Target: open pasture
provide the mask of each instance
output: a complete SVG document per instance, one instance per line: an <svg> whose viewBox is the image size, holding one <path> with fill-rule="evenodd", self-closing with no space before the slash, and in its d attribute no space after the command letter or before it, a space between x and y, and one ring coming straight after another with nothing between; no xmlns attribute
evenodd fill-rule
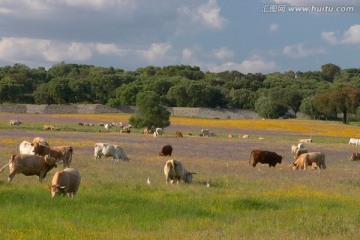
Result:
<svg viewBox="0 0 360 240"><path fill-rule="evenodd" d="M360 151L358 146L348 146L349 137L360 137L360 127L333 122L298 120L216 120L183 118L173 117L171 126L165 129L166 135L154 138L150 135L142 135L140 129L127 134L111 129L107 132L99 126L87 127L79 126L78 122L127 122L129 115L123 114L44 115L36 114L6 114L0 113L1 151L0 166L6 164L11 154L16 153L21 142L38 136L46 138L51 145L71 145L74 149L72 166L79 169L82 179L78 194L74 199L62 198L52 199L48 188L56 169L51 170L41 184L35 176L16 175L12 183L7 184L8 168L0 176L0 236L4 239L158 239L172 238L195 239L355 239L360 233L360 163L348 161L351 152ZM314 142L306 145L310 151L321 151L325 153L327 169L322 171L314 170L294 171L287 166L294 160L289 148L301 138L312 138ZM193 184L166 185L163 170L164 162L172 158L182 161L189 171L195 172ZM93 160L93 147L96 142L108 142L121 145L126 153L131 158L130 162L113 162L109 159ZM253 168L248 165L249 156L252 149L272 150L284 156L284 162L273 169L263 164ZM165 144L171 144L174 149L172 157L161 157L157 155ZM216 137L198 137L201 128L207 128L216 133ZM52 124L60 130L48 131L42 130L42 124ZM25 122L19 126L9 126L9 119L16 119ZM185 138L175 138L174 131L181 131ZM249 139L238 138L244 134L249 134ZM228 138L228 134L234 134L234 138ZM150 186L146 181L150 177ZM211 187L205 187L208 181Z"/></svg>

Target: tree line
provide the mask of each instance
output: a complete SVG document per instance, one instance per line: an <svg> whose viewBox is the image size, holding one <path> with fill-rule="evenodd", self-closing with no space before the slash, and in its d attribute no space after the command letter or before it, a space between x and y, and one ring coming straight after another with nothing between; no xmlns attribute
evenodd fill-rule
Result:
<svg viewBox="0 0 360 240"><path fill-rule="evenodd" d="M0 67L0 103L57 104L98 103L115 107L121 105L136 105L137 97L144 97L145 93L158 96L163 106L176 107L200 107L255 110L259 115L265 118L294 117L300 112L312 118L334 118L340 113L343 117L343 122L347 123L350 114L354 114L359 111L360 95L360 68L342 69L337 65L330 63L322 65L319 71L296 72L292 71L268 73L270 74L252 73L243 74L237 71L225 71L217 73L201 71L200 67L185 65L175 65L160 67L150 66L139 68L134 71L128 71L111 67L104 67L60 62L47 69L43 67L33 68L18 63L11 66Z"/></svg>

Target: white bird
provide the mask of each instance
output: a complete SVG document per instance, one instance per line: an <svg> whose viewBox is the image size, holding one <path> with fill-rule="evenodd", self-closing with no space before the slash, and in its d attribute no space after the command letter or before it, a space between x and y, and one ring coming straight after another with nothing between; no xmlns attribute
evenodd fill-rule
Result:
<svg viewBox="0 0 360 240"><path fill-rule="evenodd" d="M149 184L151 184L150 179L148 176L147 180L147 184L151 185Z"/></svg>

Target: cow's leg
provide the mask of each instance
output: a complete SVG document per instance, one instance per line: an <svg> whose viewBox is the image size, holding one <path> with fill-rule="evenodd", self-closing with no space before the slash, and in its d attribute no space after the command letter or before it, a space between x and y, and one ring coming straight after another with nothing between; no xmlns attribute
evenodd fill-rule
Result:
<svg viewBox="0 0 360 240"><path fill-rule="evenodd" d="M12 181L12 180L16 174L16 171L12 172L11 172L8 177L8 183Z"/></svg>

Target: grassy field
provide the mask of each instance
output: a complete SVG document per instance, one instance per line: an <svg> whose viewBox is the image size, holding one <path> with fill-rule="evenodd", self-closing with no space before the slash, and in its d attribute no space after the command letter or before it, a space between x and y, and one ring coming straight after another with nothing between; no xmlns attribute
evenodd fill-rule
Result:
<svg viewBox="0 0 360 240"><path fill-rule="evenodd" d="M348 161L350 154L360 149L347 144L350 137L360 137L360 127L333 122L302 120L215 120L172 117L170 127L165 129L167 135L156 138L142 134L140 129L128 134L120 133L116 128L107 132L97 123L120 122L127 124L128 114L78 114L74 115L6 114L0 113L1 153L0 166L6 164L11 154L16 153L21 142L39 136L46 138L51 145L70 145L74 147L73 167L79 169L82 179L78 195L72 199L61 197L52 199L48 188L56 169L51 170L41 184L35 176L16 175L12 183L7 183L8 169L0 174L0 239L164 239L168 238L201 239L357 239L360 232L360 163ZM289 147L297 142L299 138L311 138L315 141L307 146L310 151L323 151L326 156L327 170L292 171L288 166L294 159ZM166 185L163 170L164 164L170 157L159 157L158 153L164 144L171 144L174 149L172 158L182 161L189 171L196 172L193 184ZM113 162L109 159L93 160L93 147L96 142L108 142L121 145L130 158L130 162ZM275 151L284 156L284 162L273 169L264 164L252 169L248 164L250 151L257 148ZM216 137L198 137L201 128L207 128L216 133ZM42 131L42 124L51 124L57 127L57 131ZM25 124L18 126L9 126L9 119L21 119ZM78 126L79 122L95 123L93 127ZM174 131L182 131L185 138L175 138ZM240 138L244 134L249 134L249 139ZM152 182L149 186L146 182L148 176ZM208 181L211 187L205 187ZM228 138L229 133L235 137Z"/></svg>

